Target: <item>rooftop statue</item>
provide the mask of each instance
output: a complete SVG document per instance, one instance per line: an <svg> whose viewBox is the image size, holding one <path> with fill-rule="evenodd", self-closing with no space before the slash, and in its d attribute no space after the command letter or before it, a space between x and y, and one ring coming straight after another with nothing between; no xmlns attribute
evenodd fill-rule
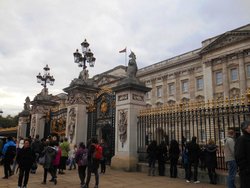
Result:
<svg viewBox="0 0 250 188"><path fill-rule="evenodd" d="M136 55L134 54L135 53L131 51L131 52L129 56L130 59L129 60L127 70L127 74L128 78L136 79L134 78L136 78L136 74L138 69L136 61Z"/></svg>

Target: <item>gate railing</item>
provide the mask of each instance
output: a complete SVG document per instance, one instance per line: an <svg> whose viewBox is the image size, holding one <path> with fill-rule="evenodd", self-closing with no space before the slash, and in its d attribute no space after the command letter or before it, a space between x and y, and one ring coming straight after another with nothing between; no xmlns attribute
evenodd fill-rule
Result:
<svg viewBox="0 0 250 188"><path fill-rule="evenodd" d="M141 110L138 119L138 132L137 141L138 145L139 161L146 161L146 150L147 146L152 140L156 140L158 144L162 141L166 141L167 146L172 139L178 140L181 150L183 150L185 143L191 140L193 136L197 136L197 142L201 147L207 144L209 139L213 139L218 147L217 155L218 169L226 169L224 157L224 144L228 128L233 128L236 133L236 138L241 135L240 126L241 122L249 118L250 110L250 102L249 98L250 94L250 90L248 90L247 95L233 99L219 100L208 101L207 103L202 102L192 103L183 103L176 105L165 106L154 108L148 108Z"/></svg>

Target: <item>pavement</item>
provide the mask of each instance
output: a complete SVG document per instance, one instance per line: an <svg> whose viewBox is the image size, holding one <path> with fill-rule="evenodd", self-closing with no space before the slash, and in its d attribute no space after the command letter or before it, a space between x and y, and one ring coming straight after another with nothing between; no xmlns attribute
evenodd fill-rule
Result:
<svg viewBox="0 0 250 188"><path fill-rule="evenodd" d="M155 176L147 176L147 174L142 172L127 172L115 170L110 169L108 165L105 175L104 173L100 175L100 181L99 188L159 188L184 188L182 187L189 188L225 188L225 185L213 185L206 183L195 184L193 183L186 183L184 179L178 178L175 179L164 176L165 177ZM50 179L50 175L48 175L48 180L46 185L41 184L43 177L43 167L39 166L36 174L30 174L29 182L27 187L30 188L80 188L80 183L78 175L77 170L66 170L64 175L58 175L58 181L57 186L48 181ZM18 174L15 174L7 179L2 179L3 175L3 166L0 166L0 188L17 188ZM90 183L89 188L94 188L94 181L95 179L93 174Z"/></svg>

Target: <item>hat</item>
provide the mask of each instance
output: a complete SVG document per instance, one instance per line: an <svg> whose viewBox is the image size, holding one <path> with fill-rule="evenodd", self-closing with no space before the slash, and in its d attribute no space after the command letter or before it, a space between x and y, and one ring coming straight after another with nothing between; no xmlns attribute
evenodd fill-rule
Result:
<svg viewBox="0 0 250 188"><path fill-rule="evenodd" d="M245 121L241 123L241 129L244 130L250 125L250 121Z"/></svg>

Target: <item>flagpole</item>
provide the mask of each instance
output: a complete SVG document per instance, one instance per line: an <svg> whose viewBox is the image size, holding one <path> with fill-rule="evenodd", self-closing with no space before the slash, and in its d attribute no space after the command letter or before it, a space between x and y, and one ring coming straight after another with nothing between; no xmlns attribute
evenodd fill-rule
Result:
<svg viewBox="0 0 250 188"><path fill-rule="evenodd" d="M127 49L125 52L125 65L126 67L127 57Z"/></svg>

